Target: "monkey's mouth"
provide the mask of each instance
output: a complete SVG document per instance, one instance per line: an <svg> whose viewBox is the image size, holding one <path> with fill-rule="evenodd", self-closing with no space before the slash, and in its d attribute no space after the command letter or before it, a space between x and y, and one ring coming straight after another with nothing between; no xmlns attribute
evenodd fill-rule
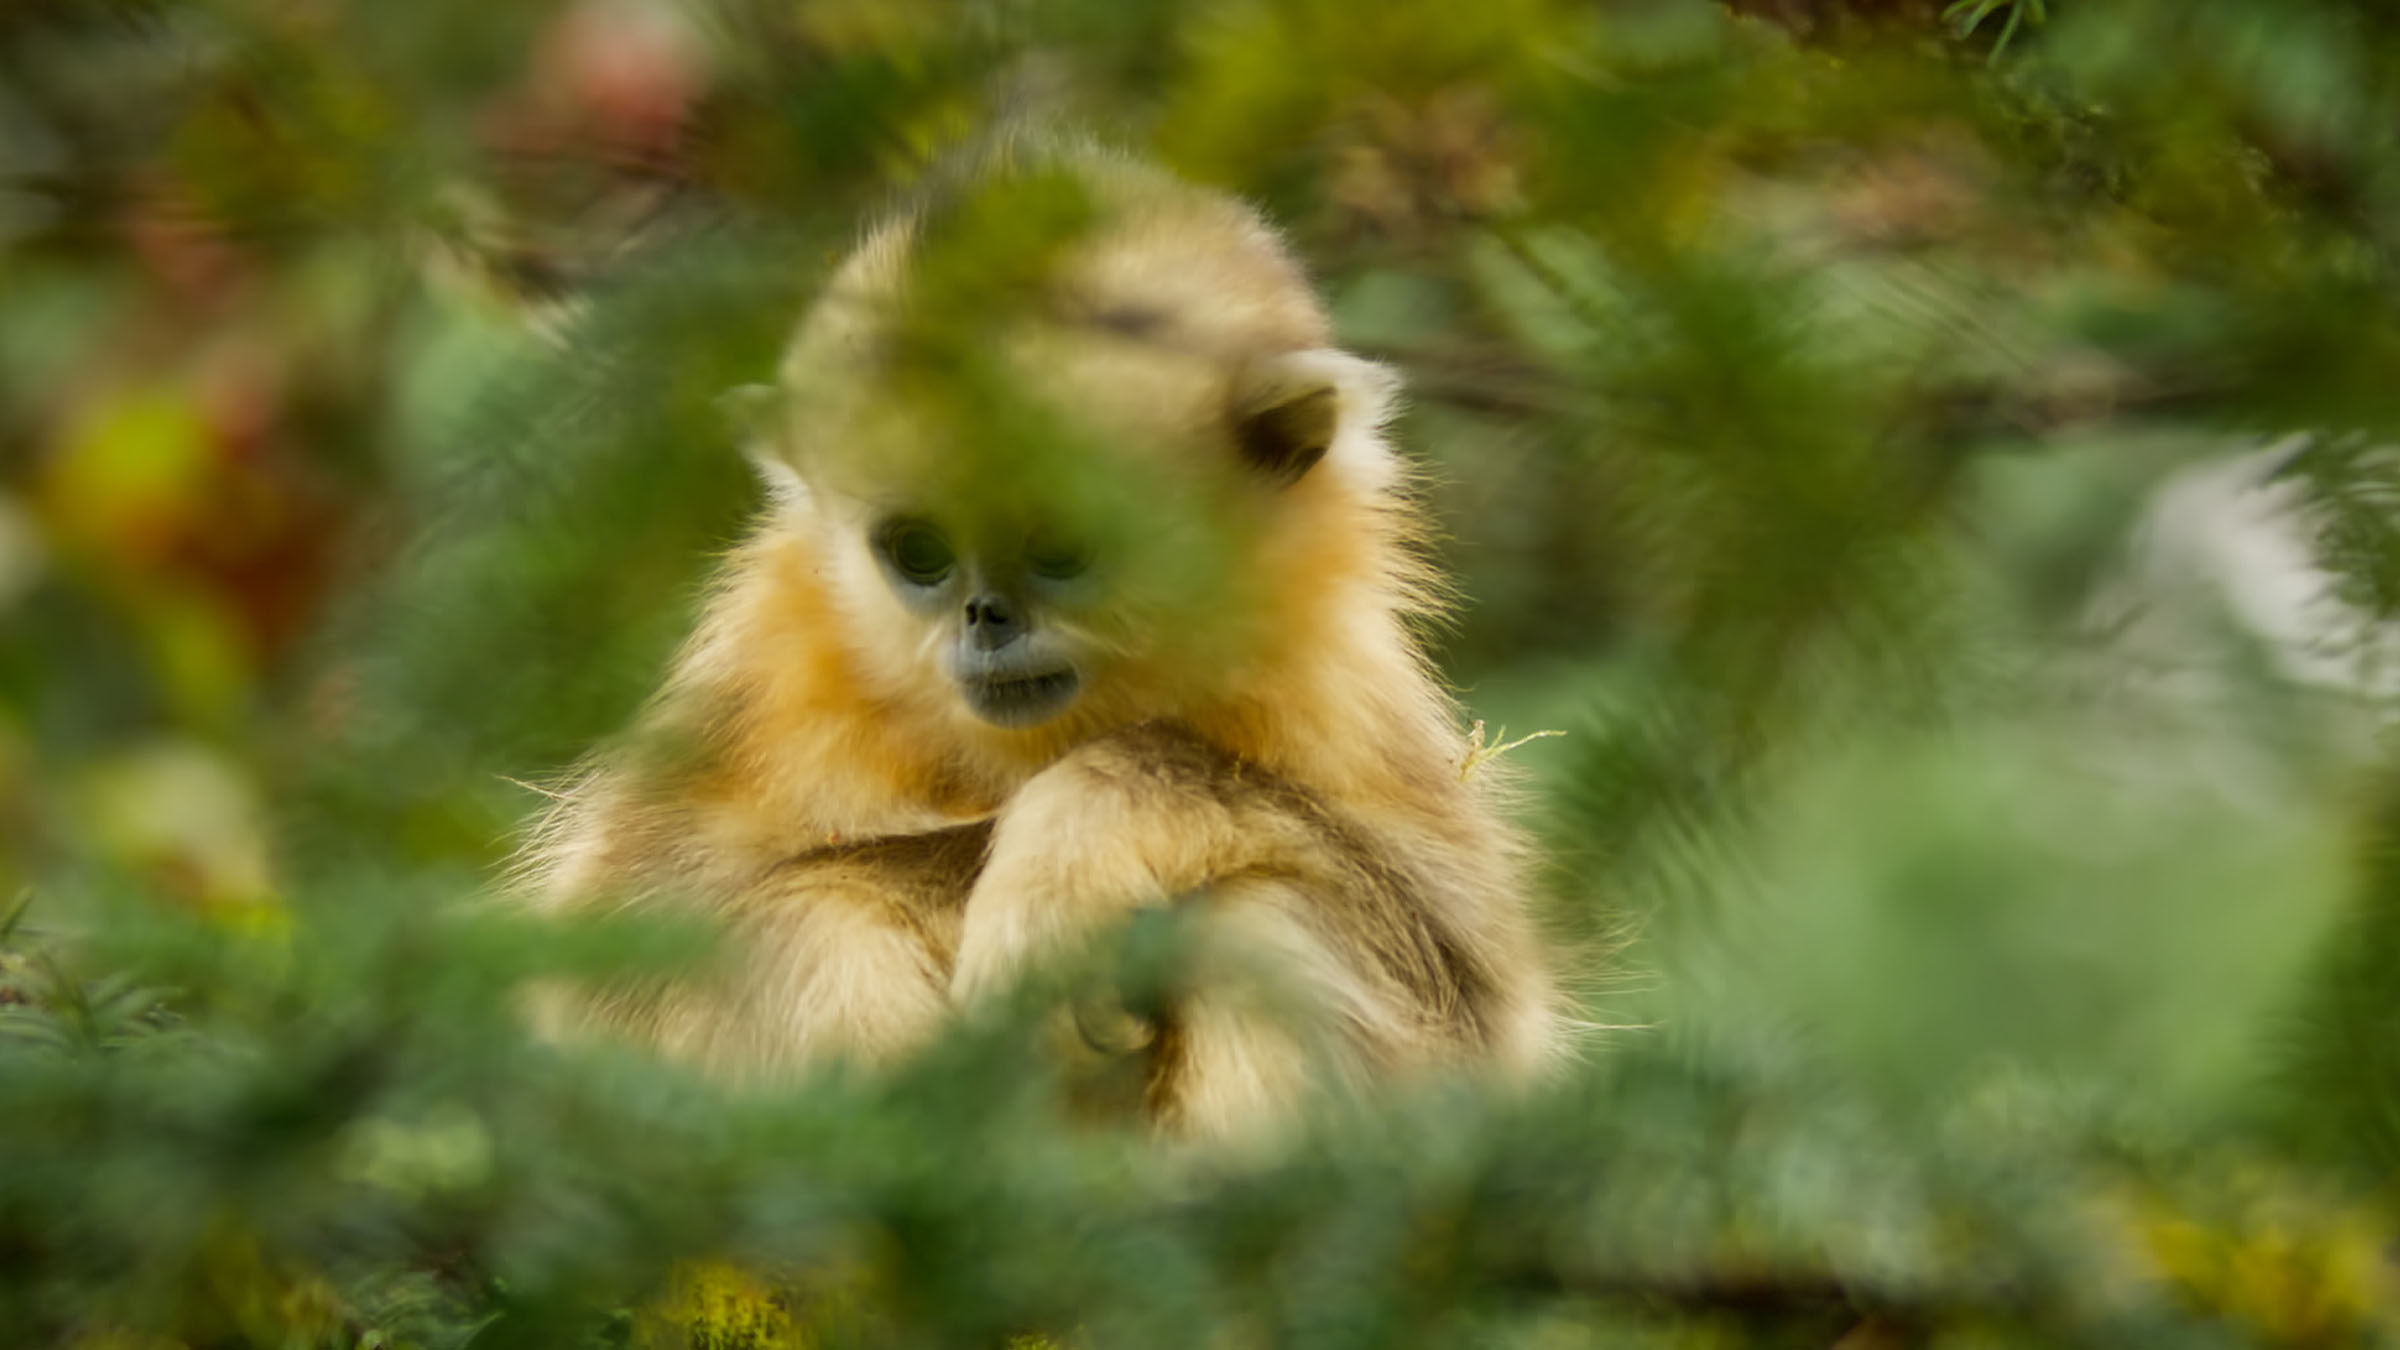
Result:
<svg viewBox="0 0 2400 1350"><path fill-rule="evenodd" d="M1033 727L1063 712L1080 690L1080 676L1069 666L1052 671L1019 676L962 679L961 685L970 709L981 719L998 726L1015 729Z"/></svg>

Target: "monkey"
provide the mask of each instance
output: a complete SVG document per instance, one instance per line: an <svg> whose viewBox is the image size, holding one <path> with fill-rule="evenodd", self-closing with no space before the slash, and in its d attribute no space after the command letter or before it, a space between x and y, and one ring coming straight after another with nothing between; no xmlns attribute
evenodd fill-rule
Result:
<svg viewBox="0 0 2400 1350"><path fill-rule="evenodd" d="M1445 603L1412 477L1382 431L1398 393L1390 370L1334 347L1329 316L1286 244L1248 204L1109 151L1018 146L874 230L836 270L789 343L754 446L771 499L715 577L695 628L627 740L593 755L558 794L521 854L522 888L547 913L658 906L725 926L731 968L687 981L632 981L553 997L544 1016L553 1030L621 1035L736 1082L772 1079L832 1059L884 1064L1147 911L1191 918L1203 954L1164 1006L1114 1018L1085 1039L1136 1066L1142 1116L1169 1136L1233 1137L1286 1118L1320 1089L1368 1087L1447 1067L1529 1081L1560 1057L1562 1019L1525 882L1528 854L1422 646L1422 623Z"/></svg>

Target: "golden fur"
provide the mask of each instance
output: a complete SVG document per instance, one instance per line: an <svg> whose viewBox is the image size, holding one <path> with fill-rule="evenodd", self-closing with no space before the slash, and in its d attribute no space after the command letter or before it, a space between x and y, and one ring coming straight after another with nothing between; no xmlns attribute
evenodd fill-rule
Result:
<svg viewBox="0 0 2400 1350"><path fill-rule="evenodd" d="M1119 1049L1144 1058L1149 1108L1168 1129L1218 1136L1286 1113L1312 1081L1371 1081L1443 1063L1530 1072L1555 1054L1555 1002L1519 881L1521 845L1465 762L1467 742L1408 625L1429 603L1401 466L1378 433L1391 385L1380 369L1329 348L1328 320L1296 266L1254 214L1230 200L1109 159L1062 155L1035 168L1064 174L1093 210L1026 285L978 298L938 290L941 242L921 214L884 229L843 266L795 339L764 454L780 487L763 521L723 568L703 618L630 744L597 756L544 820L526 857L531 892L552 910L603 904L693 904L734 928L738 968L716 984L600 990L557 1005L567 1022L609 1028L737 1078L776 1072L830 1054L880 1059L905 1051L948 1017L1143 906L1198 906L1208 954L1188 996ZM974 513L1043 508L1058 466L977 462L974 419L947 418L906 357L915 321L983 326L944 359L987 367L1077 427L1066 468L1105 460L1100 512L1125 528L1123 578L1109 603L1057 621L1094 661L1087 691L1055 721L1016 730L977 720L931 664L926 628L894 600L861 542L867 513L896 493L946 493ZM1287 484L1260 485L1234 455L1232 425L1254 407L1329 429L1321 456Z"/></svg>

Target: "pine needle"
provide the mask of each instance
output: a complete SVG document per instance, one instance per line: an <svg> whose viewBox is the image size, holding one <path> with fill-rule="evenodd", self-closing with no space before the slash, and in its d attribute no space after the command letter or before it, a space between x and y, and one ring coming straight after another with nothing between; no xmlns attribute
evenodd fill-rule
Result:
<svg viewBox="0 0 2400 1350"><path fill-rule="evenodd" d="M1543 730L1509 741L1505 727L1500 727L1487 742L1485 722L1479 719L1472 722L1470 729L1470 745L1462 761L1459 780L1466 781L1484 764L1535 740L1564 736L1563 730Z"/></svg>

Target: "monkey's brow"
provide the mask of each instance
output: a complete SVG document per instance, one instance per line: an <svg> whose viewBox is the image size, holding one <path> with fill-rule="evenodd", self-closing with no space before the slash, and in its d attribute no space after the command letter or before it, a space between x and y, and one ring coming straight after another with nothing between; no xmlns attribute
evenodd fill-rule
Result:
<svg viewBox="0 0 2400 1350"><path fill-rule="evenodd" d="M1104 306L1092 314L1089 321L1099 327L1126 337L1140 339L1152 338L1171 322L1171 317L1158 308L1138 305Z"/></svg>
<svg viewBox="0 0 2400 1350"><path fill-rule="evenodd" d="M1206 359L1222 359L1228 355L1223 343L1209 341L1201 334L1179 326L1173 308L1132 300L1114 300L1069 292L1052 296L1046 307L1053 320L1067 325L1097 329L1131 341Z"/></svg>
<svg viewBox="0 0 2400 1350"><path fill-rule="evenodd" d="M1172 325L1173 315L1161 306L1137 300L1121 300L1074 289L1063 289L1050 292L1043 307L1054 321L1077 326L1096 327L1128 338L1151 339Z"/></svg>

